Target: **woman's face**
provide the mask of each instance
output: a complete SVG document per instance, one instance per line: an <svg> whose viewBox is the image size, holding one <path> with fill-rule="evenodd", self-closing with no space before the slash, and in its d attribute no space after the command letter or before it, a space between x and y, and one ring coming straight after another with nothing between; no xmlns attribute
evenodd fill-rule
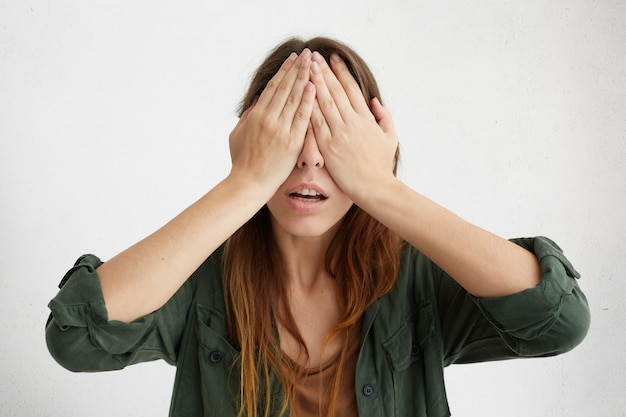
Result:
<svg viewBox="0 0 626 417"><path fill-rule="evenodd" d="M323 157L318 148L312 128L308 127L303 148L296 165L290 175L267 204L271 215L272 225L277 237L286 234L296 237L317 237L326 235L330 232L334 235L339 222L345 215L353 203L350 199L336 184L325 167Z"/></svg>

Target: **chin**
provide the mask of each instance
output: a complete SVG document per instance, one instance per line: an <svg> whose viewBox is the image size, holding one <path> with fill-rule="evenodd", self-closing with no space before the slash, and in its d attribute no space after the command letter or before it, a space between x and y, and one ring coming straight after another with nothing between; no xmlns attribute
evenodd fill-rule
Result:
<svg viewBox="0 0 626 417"><path fill-rule="evenodd" d="M271 221L275 236L278 238L285 235L298 238L327 238L335 235L343 218L343 216L338 219L302 218L288 218L284 219L278 218L273 214L271 214Z"/></svg>
<svg viewBox="0 0 626 417"><path fill-rule="evenodd" d="M303 224L308 222L299 222L299 224L282 224L278 221L275 221L273 226L276 234L285 234L300 238L319 238L328 236L329 234L334 235L337 229L336 224L323 225L318 222L309 222L314 224Z"/></svg>

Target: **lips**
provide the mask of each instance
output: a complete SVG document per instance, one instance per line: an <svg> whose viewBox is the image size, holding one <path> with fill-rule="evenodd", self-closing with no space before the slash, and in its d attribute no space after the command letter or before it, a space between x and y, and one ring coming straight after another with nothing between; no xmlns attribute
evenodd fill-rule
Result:
<svg viewBox="0 0 626 417"><path fill-rule="evenodd" d="M328 197L320 187L314 184L308 183L310 184L301 184L290 189L285 194L291 208L297 212L304 213L309 213L314 211L328 199Z"/></svg>
<svg viewBox="0 0 626 417"><path fill-rule="evenodd" d="M290 198L295 199L301 201L308 202L321 201L327 198L322 192L314 188L303 187L296 190L288 194Z"/></svg>

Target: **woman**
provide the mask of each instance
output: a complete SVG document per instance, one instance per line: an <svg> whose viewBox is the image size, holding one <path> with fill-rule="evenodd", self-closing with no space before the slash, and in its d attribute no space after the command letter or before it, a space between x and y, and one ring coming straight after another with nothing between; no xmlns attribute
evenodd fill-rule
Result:
<svg viewBox="0 0 626 417"><path fill-rule="evenodd" d="M587 303L575 280L579 276L556 244L545 238L505 240L470 224L406 186L395 175L399 147L390 115L382 105L376 82L363 60L347 46L324 37L306 41L292 39L276 47L257 71L242 105L240 119L230 135L232 168L228 176L212 190L155 233L105 263L92 255L82 256L61 282L61 292L49 303L52 311L46 331L49 350L60 364L75 371L109 370L160 358L178 366L170 415L174 416L449 416L442 373L447 364L558 354L572 349L584 338L590 321Z"/></svg>

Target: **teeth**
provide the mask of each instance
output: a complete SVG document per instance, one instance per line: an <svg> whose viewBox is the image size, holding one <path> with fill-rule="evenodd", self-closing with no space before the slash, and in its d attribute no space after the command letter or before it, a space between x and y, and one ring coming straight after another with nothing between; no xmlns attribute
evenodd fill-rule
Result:
<svg viewBox="0 0 626 417"><path fill-rule="evenodd" d="M311 189L305 189L307 188L299 190L295 193L305 196L317 196L322 195L315 190Z"/></svg>

